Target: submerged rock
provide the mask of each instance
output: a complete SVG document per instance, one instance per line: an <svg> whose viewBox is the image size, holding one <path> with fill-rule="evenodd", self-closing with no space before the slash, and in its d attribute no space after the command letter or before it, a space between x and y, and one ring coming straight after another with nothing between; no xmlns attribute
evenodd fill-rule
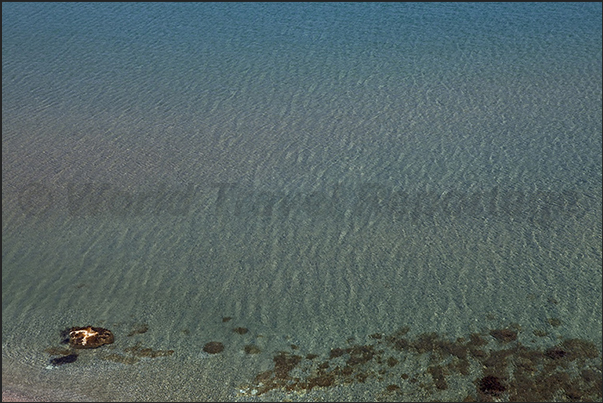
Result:
<svg viewBox="0 0 603 403"><path fill-rule="evenodd" d="M110 330L98 327L86 326L88 327L71 327L68 332L70 346L74 348L85 349L97 348L105 344L110 344L114 342L114 336Z"/></svg>
<svg viewBox="0 0 603 403"><path fill-rule="evenodd" d="M78 355L76 354L71 354L61 357L54 358L50 360L50 365L54 366L58 366L66 364L75 362L77 359Z"/></svg>
<svg viewBox="0 0 603 403"><path fill-rule="evenodd" d="M204 351L209 354L216 354L221 353L224 349L224 345L220 342L213 341L205 344L203 351Z"/></svg>

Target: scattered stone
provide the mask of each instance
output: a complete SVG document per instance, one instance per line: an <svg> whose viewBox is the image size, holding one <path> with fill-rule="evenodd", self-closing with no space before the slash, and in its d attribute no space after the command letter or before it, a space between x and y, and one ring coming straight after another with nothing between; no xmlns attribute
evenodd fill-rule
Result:
<svg viewBox="0 0 603 403"><path fill-rule="evenodd" d="M509 329L498 329L490 331L490 335L496 339L500 342L505 343L516 340L517 338L517 332Z"/></svg>
<svg viewBox="0 0 603 403"><path fill-rule="evenodd" d="M202 350L209 354L216 354L221 353L224 349L224 345L220 342L213 341L205 344L205 345Z"/></svg>
<svg viewBox="0 0 603 403"><path fill-rule="evenodd" d="M248 331L248 329L243 327L238 327L233 329L233 332L237 333L241 335L246 334Z"/></svg>
<svg viewBox="0 0 603 403"><path fill-rule="evenodd" d="M50 360L50 364L53 366L58 366L66 364L75 362L77 359L78 355L76 354L70 354L60 357L54 358Z"/></svg>
<svg viewBox="0 0 603 403"><path fill-rule="evenodd" d="M154 358L168 356L172 355L174 352L174 350L154 350L150 348L143 348L138 342L136 345L128 348L124 349L124 351L138 357L143 357Z"/></svg>
<svg viewBox="0 0 603 403"><path fill-rule="evenodd" d="M142 334L147 332L148 330L149 329L147 324L142 324L140 325L139 325L130 332L127 336L128 337L134 336L134 335L138 334Z"/></svg>
<svg viewBox="0 0 603 403"><path fill-rule="evenodd" d="M391 384L387 386L386 390L389 392L395 392L400 390L401 389L398 385L392 384Z"/></svg>
<svg viewBox="0 0 603 403"><path fill-rule="evenodd" d="M391 367L392 367L398 364L399 362L398 360L392 357L389 357L386 361L388 366Z"/></svg>
<svg viewBox="0 0 603 403"><path fill-rule="evenodd" d="M245 353L248 354L259 354L261 351L262 350L258 347L254 345L246 345L244 348Z"/></svg>
<svg viewBox="0 0 603 403"><path fill-rule="evenodd" d="M560 326L561 325L561 321L559 319L555 318L549 318L548 321L551 326L556 327Z"/></svg>

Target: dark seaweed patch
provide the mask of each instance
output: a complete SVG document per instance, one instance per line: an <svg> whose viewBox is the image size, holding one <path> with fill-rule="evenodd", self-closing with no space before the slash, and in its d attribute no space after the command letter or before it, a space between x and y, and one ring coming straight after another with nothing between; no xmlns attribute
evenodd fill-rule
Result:
<svg viewBox="0 0 603 403"><path fill-rule="evenodd" d="M497 396L506 390L506 387L502 384L500 379L498 377L489 375L485 377L480 380L479 385L479 390L484 393L490 395Z"/></svg>
<svg viewBox="0 0 603 403"><path fill-rule="evenodd" d="M392 334L376 333L369 334L367 344L331 348L324 360L315 359L320 355L307 352L303 356L280 351L273 357L274 369L262 372L255 377L255 381L244 389L258 396L273 390L285 392L306 393L314 388L338 387L367 382L371 379L376 382L384 382L385 389L377 400L390 400L393 393L402 393L409 398L424 398L428 400L438 400L442 391L454 392L450 386L481 372L477 379L467 380L474 383L474 392L468 395L458 396L458 400L473 401L509 400L513 401L600 400L602 393L601 367L598 348L591 342L578 339L561 340L557 345L544 349L526 346L516 340L521 327L512 323L508 328L490 330L450 340L436 333L425 333L409 338L408 327ZM399 362L428 362L426 369L418 369L412 373L407 373L409 365L399 366ZM297 349L303 352L303 345Z"/></svg>

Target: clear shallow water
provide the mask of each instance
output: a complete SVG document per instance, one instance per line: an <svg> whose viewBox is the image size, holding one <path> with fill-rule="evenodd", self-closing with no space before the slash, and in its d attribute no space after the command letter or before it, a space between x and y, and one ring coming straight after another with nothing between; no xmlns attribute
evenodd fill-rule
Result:
<svg viewBox="0 0 603 403"><path fill-rule="evenodd" d="M518 341L533 348L549 348L561 339L576 338L601 345L601 5L193 5L8 5L3 6L3 387L65 399L152 400L228 400L254 384L253 377L274 367L278 351L328 358L331 349L377 342L369 335L390 335L407 325L411 336L433 331L451 340L518 324ZM472 381L482 375L474 367L464 382L448 376L449 388L421 387L399 380L404 371L429 384L425 355L390 353L405 365L379 380L315 388L307 399L379 399L388 384L400 384L403 392L397 399L462 399L476 390ZM50 370L48 347L58 347L60 329L88 324L109 327L117 341L98 350L82 352L75 363ZM175 353L164 358L137 357L131 348L137 346ZM202 346L213 340L224 342L225 352L211 357ZM275 390L259 398L296 399L299 395ZM245 354L245 345L259 346L260 354ZM243 336L231 330L236 326L250 329ZM127 336L145 324L148 332Z"/></svg>

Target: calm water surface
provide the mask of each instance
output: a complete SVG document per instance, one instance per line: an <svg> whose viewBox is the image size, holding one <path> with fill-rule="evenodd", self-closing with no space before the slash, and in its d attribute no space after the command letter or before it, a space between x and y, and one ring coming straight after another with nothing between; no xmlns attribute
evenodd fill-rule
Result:
<svg viewBox="0 0 603 403"><path fill-rule="evenodd" d="M565 369L581 395L600 401L602 288L602 155L601 4L552 4L2 4L2 389L62 400L456 400L484 398L478 380L486 375L480 355L461 353L483 339L485 355L501 349L513 350L512 366L491 368L507 389L495 398L511 400L525 349L547 352L538 360L573 359ZM74 363L52 367L49 360L71 353L61 343L61 329L87 325L107 327L115 334L115 343L93 350L80 350ZM213 340L224 344L223 352L210 355L203 347ZM511 341L491 335L494 329L507 329Z"/></svg>

